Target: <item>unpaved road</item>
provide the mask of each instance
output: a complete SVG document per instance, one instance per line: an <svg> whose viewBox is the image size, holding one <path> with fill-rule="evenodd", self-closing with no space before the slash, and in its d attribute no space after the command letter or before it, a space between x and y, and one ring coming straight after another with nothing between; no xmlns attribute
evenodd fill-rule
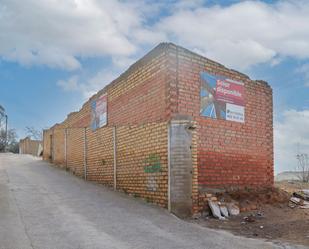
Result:
<svg viewBox="0 0 309 249"><path fill-rule="evenodd" d="M297 246L277 245L258 240L237 237L225 232L208 229L179 219L162 209L93 183L86 182L62 170L53 167L47 163L27 155L0 154L0 249L26 249L30 248L47 249L87 248L110 249L153 249L157 248L164 249L186 249L243 248L295 248Z"/></svg>

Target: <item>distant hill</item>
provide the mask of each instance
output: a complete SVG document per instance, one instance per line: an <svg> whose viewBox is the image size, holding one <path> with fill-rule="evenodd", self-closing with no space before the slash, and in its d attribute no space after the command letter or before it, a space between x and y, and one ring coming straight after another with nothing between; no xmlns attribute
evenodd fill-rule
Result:
<svg viewBox="0 0 309 249"><path fill-rule="evenodd" d="M280 173L275 176L275 181L293 180L300 180L301 172L293 171L288 171Z"/></svg>

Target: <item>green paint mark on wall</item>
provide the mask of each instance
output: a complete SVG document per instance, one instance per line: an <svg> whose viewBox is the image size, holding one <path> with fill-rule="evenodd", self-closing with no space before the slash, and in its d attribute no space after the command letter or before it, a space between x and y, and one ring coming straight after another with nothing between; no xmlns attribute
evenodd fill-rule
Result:
<svg viewBox="0 0 309 249"><path fill-rule="evenodd" d="M160 156L156 154L150 154L144 161L145 164L144 168L144 172L147 173L151 173L160 172L161 170L161 165Z"/></svg>

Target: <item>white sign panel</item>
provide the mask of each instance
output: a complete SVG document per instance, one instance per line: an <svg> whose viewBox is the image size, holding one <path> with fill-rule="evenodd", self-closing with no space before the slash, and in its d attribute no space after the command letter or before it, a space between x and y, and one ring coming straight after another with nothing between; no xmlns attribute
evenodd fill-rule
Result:
<svg viewBox="0 0 309 249"><path fill-rule="evenodd" d="M235 104L226 103L226 120L234 121L239 122L245 123L244 122L244 106L235 105Z"/></svg>

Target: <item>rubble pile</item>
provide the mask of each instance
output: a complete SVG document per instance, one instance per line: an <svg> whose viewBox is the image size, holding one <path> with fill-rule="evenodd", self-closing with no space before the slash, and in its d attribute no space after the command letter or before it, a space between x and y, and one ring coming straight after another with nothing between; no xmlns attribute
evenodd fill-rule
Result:
<svg viewBox="0 0 309 249"><path fill-rule="evenodd" d="M309 189L303 189L305 190L298 191L293 193L293 196L290 198L289 207L294 208L298 207L299 208L305 209L309 209Z"/></svg>
<svg viewBox="0 0 309 249"><path fill-rule="evenodd" d="M270 205L285 204L289 202L290 198L289 194L276 188L270 187L272 188L250 189L243 189L218 193L217 193L215 199L214 197L210 200L208 200L208 206L213 216L218 219L223 220L231 216L235 216L243 212L254 211L258 210L263 206L268 204ZM308 191L305 194L301 193L307 198Z"/></svg>
<svg viewBox="0 0 309 249"><path fill-rule="evenodd" d="M209 193L205 193L205 197L208 196L208 200L202 199L204 206L204 210L197 222L207 227L217 229L224 229L230 231L235 234L252 238L260 237L269 240L281 240L286 242L309 246L309 236L308 232L309 222L309 183L293 182L293 186L289 183L277 185L271 188L257 189L242 188L244 189L233 189ZM284 186L288 184L288 190L276 186Z"/></svg>
<svg viewBox="0 0 309 249"><path fill-rule="evenodd" d="M219 219L222 220L230 216L238 215L240 212L239 208L236 202L227 202L213 201L209 200L208 203L209 206L212 213L214 217Z"/></svg>

